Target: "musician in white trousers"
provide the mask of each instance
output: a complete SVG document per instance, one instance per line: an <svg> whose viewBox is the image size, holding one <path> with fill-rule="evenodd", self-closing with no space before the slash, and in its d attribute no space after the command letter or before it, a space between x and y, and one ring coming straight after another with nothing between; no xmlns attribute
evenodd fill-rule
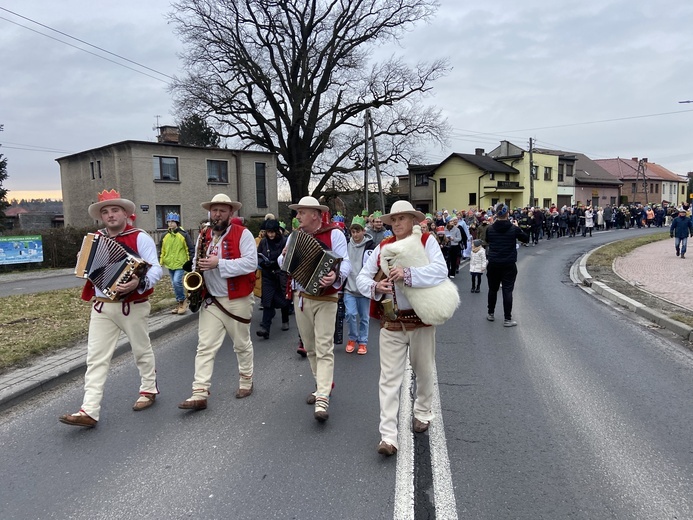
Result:
<svg viewBox="0 0 693 520"><path fill-rule="evenodd" d="M391 225L394 236L385 239L377 246L357 277L357 285L360 293L378 302L385 296L393 297L399 312L397 319L393 320L382 316L382 310L370 316L382 320L379 340L380 362L381 369L379 383L380 417L379 429L381 440L377 448L378 453L387 456L396 454L398 446L398 416L400 400L400 391L408 357L416 377L416 394L413 412L412 429L419 434L426 431L433 417L432 400L434 391L435 343L436 327L424 324L416 315L408 299L395 283L400 282L409 287L433 287L445 282L448 273L446 263L436 239L427 233L423 234L421 246L425 251L430 264L419 267L392 267L388 277L376 282L374 278L380 269L380 251L389 244L412 235L413 226L424 220L424 214L415 210L408 201L397 201L393 205L390 213L382 216L383 223ZM433 306L437 302L428 302Z"/></svg>
<svg viewBox="0 0 693 520"><path fill-rule="evenodd" d="M296 204L292 204L288 208L296 210L301 230L309 234L327 246L336 255L342 258L339 272L333 271L321 278L320 285L323 289L321 296L313 296L304 292L304 288L294 280L294 301L295 315L300 337L306 350L312 373L315 379L316 391L308 396L307 403L314 404L314 418L320 422L325 422L329 417L329 400L333 384L334 364L334 336L339 290L347 280L350 270L346 239L342 230L332 223L323 223L323 214L329 210L328 206L321 205L315 197L305 196ZM284 262L283 254L278 260L280 267Z"/></svg>
<svg viewBox="0 0 693 520"><path fill-rule="evenodd" d="M139 396L133 406L133 410L140 411L152 406L158 393L154 355L148 332L148 319L150 311L149 297L162 274L154 241L147 233L128 224L127 218L135 212L135 203L121 197L115 190L105 191L98 194L98 202L88 206L89 215L96 220L102 220L105 227L97 232L114 240L129 249L150 265L144 277L133 274L130 280L116 286L117 299L111 300L89 280L82 291L82 299L93 302L89 325L87 359L87 370L85 376L85 392L82 406L78 412L61 416L59 420L65 424L90 428L96 426L99 420L104 387L113 354L121 331L128 337L141 379Z"/></svg>

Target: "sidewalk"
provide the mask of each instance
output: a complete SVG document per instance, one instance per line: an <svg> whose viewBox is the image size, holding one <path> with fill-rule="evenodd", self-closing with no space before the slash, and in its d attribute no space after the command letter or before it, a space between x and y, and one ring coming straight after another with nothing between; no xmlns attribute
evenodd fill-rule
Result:
<svg viewBox="0 0 693 520"><path fill-rule="evenodd" d="M693 257L682 259L675 255L674 240L665 239L639 247L624 257L617 258L614 262L614 272L621 278L653 296L693 312ZM578 282L590 288L595 292L668 330L672 331L687 340L693 342L693 327L672 319L665 315L649 308L637 301L614 290L603 283L592 280L586 266L590 253L584 255L571 270Z"/></svg>

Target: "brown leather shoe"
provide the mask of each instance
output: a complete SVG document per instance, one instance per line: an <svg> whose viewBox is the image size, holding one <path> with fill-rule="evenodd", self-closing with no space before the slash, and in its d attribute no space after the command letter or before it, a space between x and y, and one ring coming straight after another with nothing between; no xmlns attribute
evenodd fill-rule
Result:
<svg viewBox="0 0 693 520"><path fill-rule="evenodd" d="M397 448L394 446L384 441L381 441L378 446L377 451L379 454L384 455L389 457L397 453Z"/></svg>
<svg viewBox="0 0 693 520"><path fill-rule="evenodd" d="M427 422L421 421L414 417L413 422L413 431L417 433L422 433L427 431L429 427L429 422Z"/></svg>
<svg viewBox="0 0 693 520"><path fill-rule="evenodd" d="M133 411L140 411L150 407L154 404L156 398L156 394L148 393L142 393L133 406Z"/></svg>
<svg viewBox="0 0 693 520"><path fill-rule="evenodd" d="M247 397L251 395L253 391L253 385L251 382L251 387L246 389L244 388L239 388L235 394L236 399L241 399Z"/></svg>
<svg viewBox="0 0 693 520"><path fill-rule="evenodd" d="M89 416L84 412L81 411L76 414L66 414L59 417L59 421L65 424L84 427L88 428L92 428L96 426L98 421Z"/></svg>
<svg viewBox="0 0 693 520"><path fill-rule="evenodd" d="M178 406L179 409L195 410L203 410L207 408L207 399L194 399L191 398L181 402Z"/></svg>
<svg viewBox="0 0 693 520"><path fill-rule="evenodd" d="M323 408L317 408L314 412L314 418L318 421L322 423L326 422L328 420L329 416L328 410Z"/></svg>
<svg viewBox="0 0 693 520"><path fill-rule="evenodd" d="M316 401L316 397L315 393L310 393L306 399L306 403L309 405L314 405Z"/></svg>

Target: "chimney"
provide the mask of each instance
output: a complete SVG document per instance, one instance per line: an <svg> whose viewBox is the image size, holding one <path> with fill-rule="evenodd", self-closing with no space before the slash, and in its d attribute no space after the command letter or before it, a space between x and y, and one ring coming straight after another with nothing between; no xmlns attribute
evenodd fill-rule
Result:
<svg viewBox="0 0 693 520"><path fill-rule="evenodd" d="M157 141L160 143L170 143L177 144L179 141L179 132L177 126L159 126L160 133L157 137Z"/></svg>
<svg viewBox="0 0 693 520"><path fill-rule="evenodd" d="M482 148L476 148L475 151L475 155L479 156L483 156L485 152L486 151Z"/></svg>
<svg viewBox="0 0 693 520"><path fill-rule="evenodd" d="M633 157L632 160L634 162L638 162L638 157Z"/></svg>

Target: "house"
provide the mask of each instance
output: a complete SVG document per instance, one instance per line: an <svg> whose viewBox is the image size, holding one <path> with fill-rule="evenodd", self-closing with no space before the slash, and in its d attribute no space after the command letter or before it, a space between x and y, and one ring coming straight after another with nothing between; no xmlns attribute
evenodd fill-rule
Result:
<svg viewBox="0 0 693 520"><path fill-rule="evenodd" d="M92 227L98 224L87 213L88 206L97 201L97 194L106 189L115 189L125 198L132 200L136 207L136 226L149 231L166 229L165 215L170 212L180 213L183 227L194 229L207 218L207 212L200 207L200 203L211 200L216 193L224 193L243 204L238 214L246 218L262 217L269 212L277 214L278 205L277 184L277 158L275 154L260 151L236 150L179 145L176 127L162 127L158 142L127 140L84 151L56 159L60 166L65 226Z"/></svg>
<svg viewBox="0 0 693 520"><path fill-rule="evenodd" d="M406 198L418 210L424 213L434 212L437 208L433 205L433 182L429 182L429 178L433 171L438 165L415 165L409 164L407 174L398 176L399 190L400 196Z"/></svg>
<svg viewBox="0 0 693 520"><path fill-rule="evenodd" d="M618 204L621 187L623 183L594 161L583 154L558 150L540 149L534 149L544 154L557 155L559 159L558 194L557 207L570 206L577 204L591 205L596 208L601 206ZM572 184L572 193L569 200L567 187Z"/></svg>
<svg viewBox="0 0 693 520"><path fill-rule="evenodd" d="M64 220L62 215L58 213L49 211L34 211L18 206L5 210L5 216L4 227L8 230L19 230L32 231L63 227Z"/></svg>

